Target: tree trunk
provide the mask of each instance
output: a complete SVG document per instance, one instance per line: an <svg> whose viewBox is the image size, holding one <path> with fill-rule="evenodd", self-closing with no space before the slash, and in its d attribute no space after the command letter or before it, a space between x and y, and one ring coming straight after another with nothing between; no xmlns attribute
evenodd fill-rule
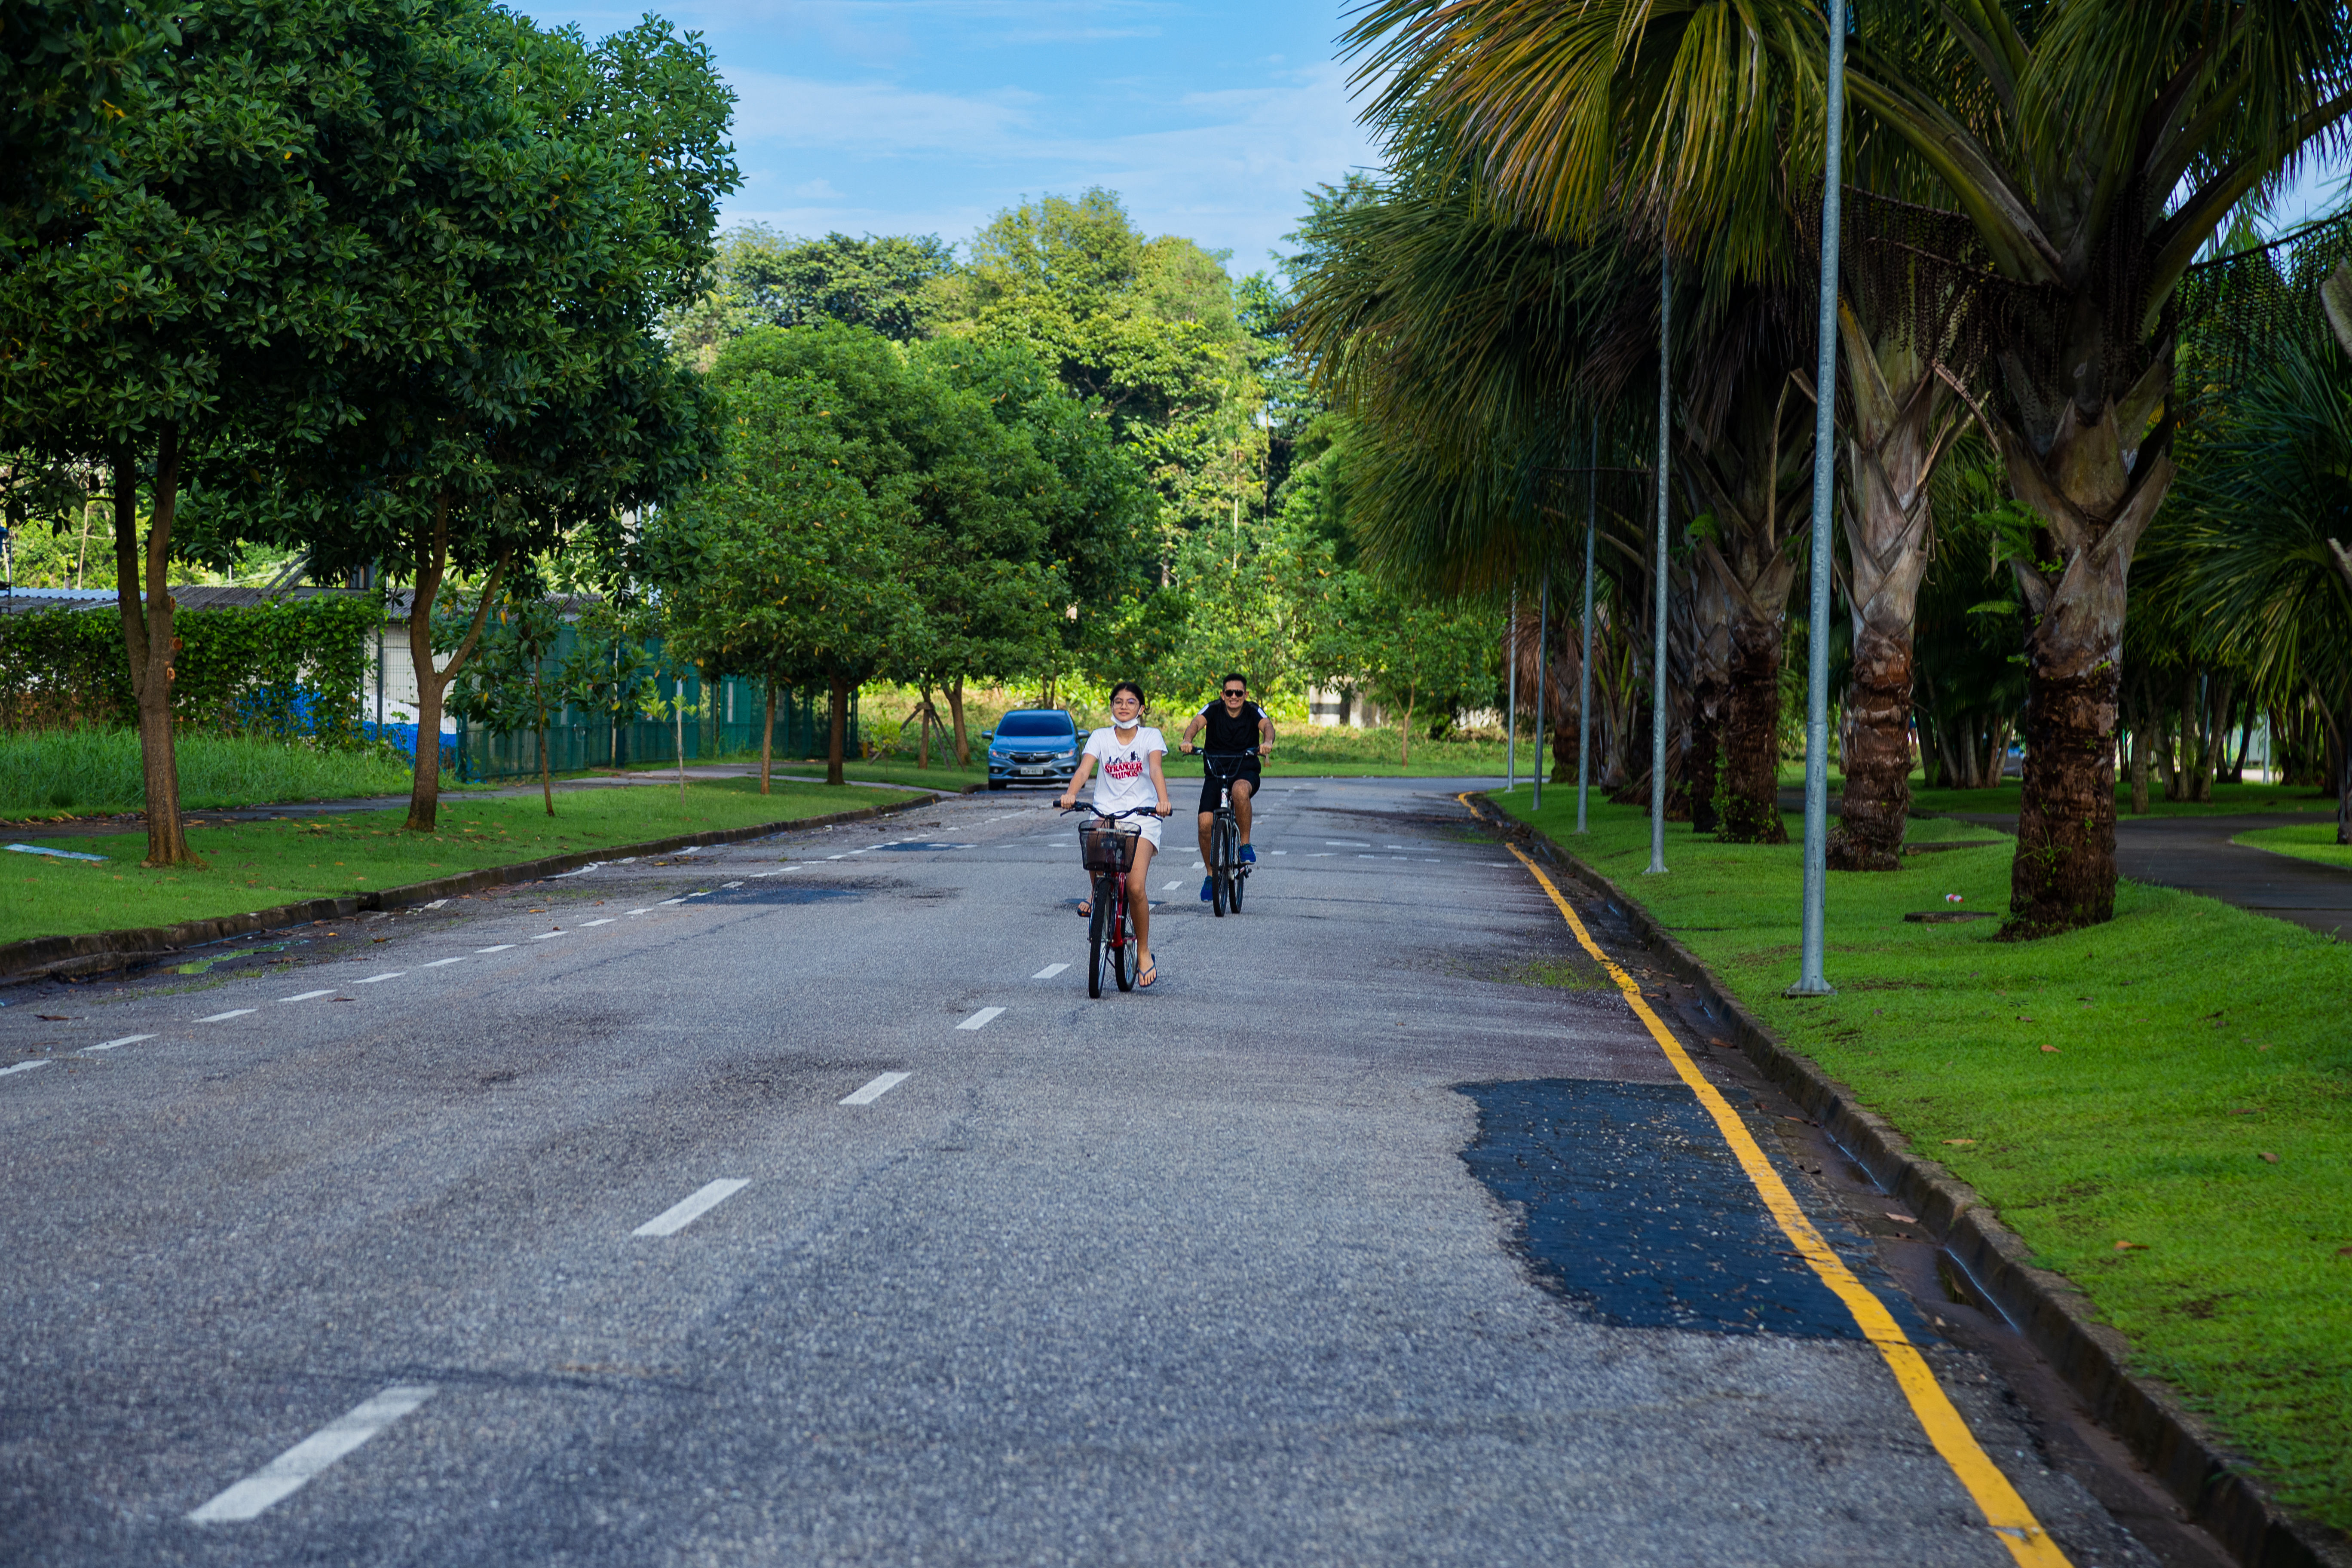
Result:
<svg viewBox="0 0 2352 1568"><path fill-rule="evenodd" d="M2149 788L2149 762L2150 745L2147 724L2144 720L2132 725L2130 770L2131 812L2135 815L2147 815L2150 809Z"/></svg>
<svg viewBox="0 0 2352 1568"><path fill-rule="evenodd" d="M2340 846L2352 846L2352 696L2347 696L2344 725L2339 731L2339 763L2336 778L2336 843Z"/></svg>
<svg viewBox="0 0 2352 1568"><path fill-rule="evenodd" d="M1778 801L1779 733L1780 716L1780 679L1783 640L1778 616L1769 619L1735 610L1725 731L1722 839L1730 842L1781 845L1789 840Z"/></svg>
<svg viewBox="0 0 2352 1568"><path fill-rule="evenodd" d="M959 675L950 679L945 685L952 725L954 752L957 768L967 769L972 765L963 701L964 679Z"/></svg>
<svg viewBox="0 0 2352 1568"><path fill-rule="evenodd" d="M417 685L417 735L410 807L404 829L427 833L436 831L440 721L446 689L475 648L512 552L501 551L479 596L467 634L445 668L436 668L432 655L431 614L447 567L447 515L450 499L446 492L436 499L430 539L420 537L409 621L412 664Z"/></svg>
<svg viewBox="0 0 2352 1568"><path fill-rule="evenodd" d="M2173 374L2168 348L2122 400L2107 399L2089 374L2058 410L2046 440L2034 441L2014 423L2003 421L1996 432L2014 496L2038 514L2045 531L2028 558L2011 562L2028 602L2028 736L2008 934L2031 938L2111 920L2116 885L2114 748L2128 570L2135 547L2163 500L2176 470L2168 450L2170 420L2154 417Z"/></svg>
<svg viewBox="0 0 2352 1568"><path fill-rule="evenodd" d="M1724 680L1705 673L1692 684L1690 741L1683 759L1685 788L1691 804L1691 821L1695 833L1715 833L1721 826L1717 801L1719 784L1721 725L1727 693Z"/></svg>
<svg viewBox="0 0 2352 1568"><path fill-rule="evenodd" d="M1401 754L1401 768L1409 769L1410 760L1410 742L1413 710L1415 706L1416 688L1415 683L1409 683L1407 703L1401 732L1402 750Z"/></svg>
<svg viewBox="0 0 2352 1568"><path fill-rule="evenodd" d="M848 682L845 677L836 673L831 679L831 707L827 761L827 784L839 788L845 784L845 756L848 697Z"/></svg>
<svg viewBox="0 0 2352 1568"><path fill-rule="evenodd" d="M1933 529L1928 484L1951 433L1936 429L1947 394L1931 363L1908 348L1873 346L1850 310L1840 307L1840 331L1853 405L1845 519L1854 621L1854 662L1842 723L1841 763L1844 780L1840 824L1827 846L1827 865L1843 870L1896 870L1909 806L1910 726L1914 672L1913 638L1917 595L1929 559Z"/></svg>
<svg viewBox="0 0 2352 1568"><path fill-rule="evenodd" d="M683 735L684 699L683 673L674 678L672 705L678 786L681 807L685 805L687 785L686 760Z"/></svg>
<svg viewBox="0 0 2352 1568"><path fill-rule="evenodd" d="M551 793L551 768L550 755L550 728L544 685L535 668L533 683L538 703L538 736L541 756L543 796L546 813L551 818L554 815Z"/></svg>
<svg viewBox="0 0 2352 1568"><path fill-rule="evenodd" d="M166 423L159 438L152 500L142 562L138 529L138 475L134 450L127 444L116 447L113 458L117 595L138 718L148 847L145 867L202 865L187 846L179 799L172 697L179 644L175 635L175 607L168 584L169 554L180 462L180 436L176 425ZM145 585L145 605L139 600L142 579Z"/></svg>
<svg viewBox="0 0 2352 1568"><path fill-rule="evenodd" d="M763 796L771 794L771 778L772 746L776 705L775 685L772 681L767 684L764 707L765 710L762 737L761 777L761 792Z"/></svg>
<svg viewBox="0 0 2352 1568"><path fill-rule="evenodd" d="M1682 782L1691 805L1691 820L1695 832L1714 833L1720 826L1717 800L1719 781L1720 741L1732 661L1732 622L1737 588L1731 566L1719 550L1702 546L1696 553L1690 576L1691 655L1688 693L1688 742L1684 751Z"/></svg>

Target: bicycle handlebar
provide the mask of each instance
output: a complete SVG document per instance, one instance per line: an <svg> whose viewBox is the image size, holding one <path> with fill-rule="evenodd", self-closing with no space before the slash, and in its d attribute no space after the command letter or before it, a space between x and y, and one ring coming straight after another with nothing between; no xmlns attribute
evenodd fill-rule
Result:
<svg viewBox="0 0 2352 1568"><path fill-rule="evenodd" d="M1063 809L1060 814L1065 815L1091 811L1102 820L1116 821L1129 816L1150 815L1155 816L1160 815L1157 805L1139 806L1115 813L1104 813L1097 811L1088 804L1077 803Z"/></svg>

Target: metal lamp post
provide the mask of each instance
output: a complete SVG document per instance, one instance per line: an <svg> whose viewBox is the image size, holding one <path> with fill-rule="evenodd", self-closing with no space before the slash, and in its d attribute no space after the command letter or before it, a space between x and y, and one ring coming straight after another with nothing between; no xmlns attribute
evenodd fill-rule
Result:
<svg viewBox="0 0 2352 1568"><path fill-rule="evenodd" d="M1811 545L1808 698L1801 974L1787 994L1816 997L1834 994L1823 973L1826 875L1826 770L1829 620L1831 613L1831 538L1835 468L1835 384L1844 58L1847 0L1828 0L1826 142L1819 292L1816 421Z"/></svg>
<svg viewBox="0 0 2352 1568"><path fill-rule="evenodd" d="M1507 722L1507 794L1515 792L1516 784L1517 671L1519 645L1519 630L1517 623L1516 588L1511 591L1509 618Z"/></svg>
<svg viewBox="0 0 2352 1568"><path fill-rule="evenodd" d="M1669 259L1662 247L1660 261L1660 323L1656 473L1656 524L1654 574L1654 682L1651 859L1644 874L1664 874L1667 869L1664 860L1665 752L1668 718L1666 681L1667 642L1667 521L1669 488L1670 349L1671 282Z"/></svg>
<svg viewBox="0 0 2352 1568"><path fill-rule="evenodd" d="M1578 805L1576 832L1580 835L1588 832L1587 808L1590 779L1591 658L1597 507L1598 417L1591 422L1588 446L1588 505L1582 605L1582 645L1580 668Z"/></svg>

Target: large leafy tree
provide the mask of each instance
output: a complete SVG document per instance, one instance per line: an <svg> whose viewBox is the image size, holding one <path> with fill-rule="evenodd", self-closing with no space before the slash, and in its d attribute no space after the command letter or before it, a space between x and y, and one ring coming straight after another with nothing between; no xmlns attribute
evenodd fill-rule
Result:
<svg viewBox="0 0 2352 1568"><path fill-rule="evenodd" d="M922 333L933 308L929 285L955 268L951 249L936 236L865 236L856 239L835 231L820 238L795 237L755 223L730 231L717 247L710 288L691 304L674 310L667 325L677 348L699 367L709 369L727 342L757 325L789 327L825 319L869 328L895 341L911 341Z"/></svg>
<svg viewBox="0 0 2352 1568"><path fill-rule="evenodd" d="M408 826L431 832L437 820L439 720L445 693L470 657L510 568L584 536L616 556L624 517L656 507L709 471L719 438L698 377L670 358L656 330L663 308L691 294L707 262L718 199L737 182L726 132L731 100L704 46L653 19L592 47L572 32L546 33L505 12L475 16L465 37L498 72L497 114L449 146L421 148L372 237L404 296L433 302L432 332L337 365L337 389L356 417L299 454L277 526L282 536L309 542L315 567L376 560L411 582L411 650L419 694L419 737ZM483 579L471 623L450 643L433 635L435 601L454 573Z"/></svg>
<svg viewBox="0 0 2352 1568"><path fill-rule="evenodd" d="M905 370L892 346L874 334L844 328L751 331L722 354L714 373L725 399L730 462L680 503L649 519L638 545L648 575L669 597L666 619L679 651L709 672L757 679L770 689L823 683L833 695L827 780L842 784L849 696L923 634L921 605L906 579L919 547L917 476L885 421L868 416L890 405Z"/></svg>
<svg viewBox="0 0 2352 1568"><path fill-rule="evenodd" d="M387 176L499 116L494 64L457 37L473 15L465 0L269 0L258 5L197 5L177 12L177 33L147 54L142 79L115 79L127 96L87 198L51 204L36 247L19 251L0 283L0 393L10 443L100 458L111 471L120 610L139 711L151 864L189 859L178 809L169 695L176 642L168 576L183 493L226 455L301 444L354 416L333 374L350 358L389 352L411 331L428 331L431 304L383 268L371 220L383 217Z"/></svg>

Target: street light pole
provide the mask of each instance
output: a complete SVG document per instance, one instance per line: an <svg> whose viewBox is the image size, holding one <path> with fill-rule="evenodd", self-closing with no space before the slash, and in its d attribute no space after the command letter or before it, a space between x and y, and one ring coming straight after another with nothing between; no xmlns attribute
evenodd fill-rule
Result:
<svg viewBox="0 0 2352 1568"><path fill-rule="evenodd" d="M1831 607L1831 539L1835 468L1835 387L1846 0L1828 0L1825 176L1822 202L1816 377L1816 420L1811 540L1808 698L1801 974L1787 994L1818 997L1834 994L1823 973L1826 875L1826 769L1828 655Z"/></svg>
<svg viewBox="0 0 2352 1568"><path fill-rule="evenodd" d="M1665 750L1668 721L1666 668L1667 654L1667 523L1669 484L1670 351L1671 282L1669 259L1662 246L1660 259L1660 324L1655 510L1656 521L1654 574L1654 688L1651 859L1645 874L1664 874L1667 868L1664 860Z"/></svg>
<svg viewBox="0 0 2352 1568"><path fill-rule="evenodd" d="M1534 695L1535 723L1534 744L1534 764L1531 769L1531 810L1540 812L1545 770L1543 763L1545 721L1548 717L1546 706L1546 666L1548 662L1549 566L1548 560L1541 578L1538 623L1536 677Z"/></svg>
<svg viewBox="0 0 2352 1568"><path fill-rule="evenodd" d="M1592 612L1594 592L1595 531L1597 516L1598 417L1591 421L1588 443L1588 505L1582 611L1582 646L1580 668L1578 805L1576 833L1588 833L1587 808L1590 777Z"/></svg>
<svg viewBox="0 0 2352 1568"><path fill-rule="evenodd" d="M1516 756L1517 676L1520 637L1517 612L1517 595L1514 587L1511 591L1509 618L1507 720L1507 795L1516 789Z"/></svg>

